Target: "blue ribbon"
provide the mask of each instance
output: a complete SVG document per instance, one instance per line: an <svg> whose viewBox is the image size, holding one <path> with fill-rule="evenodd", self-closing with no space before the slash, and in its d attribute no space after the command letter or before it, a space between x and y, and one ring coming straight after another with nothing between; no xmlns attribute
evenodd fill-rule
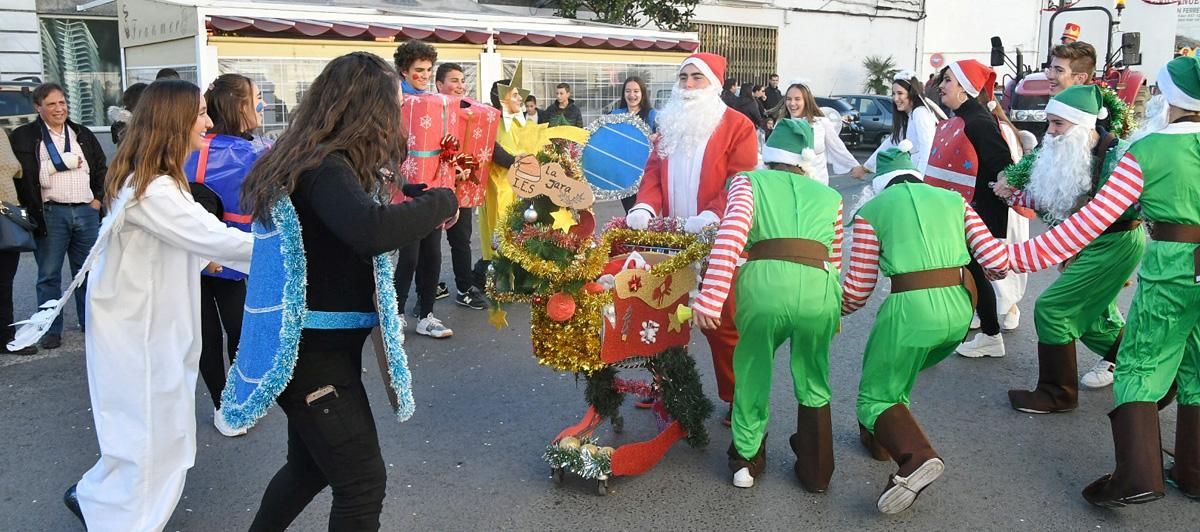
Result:
<svg viewBox="0 0 1200 532"><path fill-rule="evenodd" d="M64 162L54 142L47 124L43 120L39 120L42 127L43 144L45 145L48 154L53 165L58 172L70 170ZM65 148L64 151L69 153L71 149L70 128L65 123L63 127L65 139L64 144Z"/></svg>

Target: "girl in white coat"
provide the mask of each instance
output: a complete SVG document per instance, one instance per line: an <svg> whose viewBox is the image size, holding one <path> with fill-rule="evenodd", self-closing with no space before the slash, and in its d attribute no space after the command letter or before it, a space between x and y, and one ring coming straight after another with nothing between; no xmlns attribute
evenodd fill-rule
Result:
<svg viewBox="0 0 1200 532"><path fill-rule="evenodd" d="M883 142L862 167L854 172L854 177L861 179L866 176L866 171L874 172L877 155L890 148L899 146L902 141L907 140L911 142L912 148L910 153L914 166L923 175L936 131L937 122L946 118L936 104L925 100L921 94L922 85L913 72L905 71L896 75L891 88L892 103L894 107L892 133L888 139Z"/></svg>
<svg viewBox="0 0 1200 532"><path fill-rule="evenodd" d="M785 93L782 112L778 113L784 118L801 119L809 121L814 130L814 148L817 158L811 167L812 171L809 177L828 186L829 178L828 166L832 165L834 172L839 175L849 173L865 173L864 169L849 151L839 136L840 126L821 111L809 87L805 83L794 82Z"/></svg>
<svg viewBox="0 0 1200 532"><path fill-rule="evenodd" d="M65 502L90 531L162 531L181 496L187 470L193 465L196 448L195 392L200 352L200 271L211 261L248 273L253 236L225 225L192 200L183 167L189 153L199 148L211 123L199 88L183 80L156 81L144 92L106 177L105 198L111 213L102 225L98 239L75 282L89 272L85 346L90 396L101 459L66 493ZM46 316L38 315L27 327L39 329Z"/></svg>

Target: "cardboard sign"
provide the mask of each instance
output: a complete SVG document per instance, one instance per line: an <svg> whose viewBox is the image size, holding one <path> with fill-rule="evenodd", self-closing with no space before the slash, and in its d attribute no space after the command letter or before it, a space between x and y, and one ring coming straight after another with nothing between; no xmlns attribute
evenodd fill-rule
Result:
<svg viewBox="0 0 1200 532"><path fill-rule="evenodd" d="M535 156L528 155L520 158L510 169L508 178L517 196L526 199L545 194L556 205L577 210L591 207L595 200L591 187L586 182L568 177L562 166L554 161L540 166Z"/></svg>

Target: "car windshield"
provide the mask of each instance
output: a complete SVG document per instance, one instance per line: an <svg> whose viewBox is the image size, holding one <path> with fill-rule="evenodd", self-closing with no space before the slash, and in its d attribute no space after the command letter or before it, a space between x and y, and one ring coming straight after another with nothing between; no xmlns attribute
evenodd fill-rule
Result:
<svg viewBox="0 0 1200 532"><path fill-rule="evenodd" d="M35 114L36 112L29 98L20 92L10 91L0 91L0 116L11 116Z"/></svg>
<svg viewBox="0 0 1200 532"><path fill-rule="evenodd" d="M849 112L853 111L853 109L848 103L841 99L823 98L817 98L817 102L819 106L828 107L832 108L843 114Z"/></svg>

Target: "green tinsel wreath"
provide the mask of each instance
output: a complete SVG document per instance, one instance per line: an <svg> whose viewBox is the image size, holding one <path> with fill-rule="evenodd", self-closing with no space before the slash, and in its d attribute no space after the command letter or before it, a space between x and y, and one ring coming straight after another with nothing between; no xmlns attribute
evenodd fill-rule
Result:
<svg viewBox="0 0 1200 532"><path fill-rule="evenodd" d="M1114 90L1100 85L1100 91L1102 95L1102 103L1104 107L1108 109L1108 117L1109 131L1118 138L1125 138L1134 131L1136 124L1128 105L1117 94Z"/></svg>
<svg viewBox="0 0 1200 532"><path fill-rule="evenodd" d="M1022 190L1028 185L1033 167L1039 150L1035 150L1023 156L1021 160L1006 167L1004 171L1007 184L1011 187L1017 190Z"/></svg>

